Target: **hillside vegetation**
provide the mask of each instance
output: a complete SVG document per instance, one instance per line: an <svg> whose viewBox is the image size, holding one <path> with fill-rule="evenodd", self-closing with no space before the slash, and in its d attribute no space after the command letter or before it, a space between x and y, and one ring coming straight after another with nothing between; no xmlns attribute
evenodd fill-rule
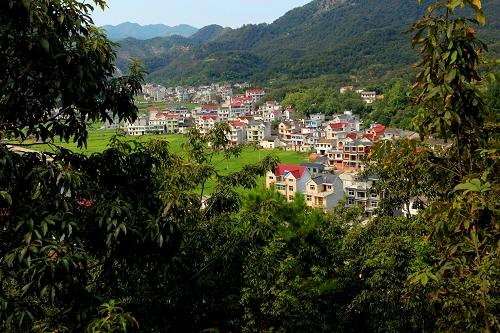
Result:
<svg viewBox="0 0 500 333"><path fill-rule="evenodd" d="M402 76L412 70L410 66L416 61L417 51L410 49L409 36L405 33L416 19L424 14L425 6L420 5L414 0L389 0L385 1L369 0L315 0L304 6L292 10L271 24L246 25L238 29L233 29L211 26L202 29L190 38L174 37L140 41L129 39L120 44L118 66L124 70L131 57L140 59L144 62L149 73L148 80L168 84L200 84L221 80L240 81L245 80L277 86L289 85L291 81L325 80L334 83L359 80L369 82L396 76ZM480 29L481 37L488 43L493 54L497 54L500 49L497 37L500 31L500 2L490 0L484 2L485 11L488 15L488 25Z"/></svg>

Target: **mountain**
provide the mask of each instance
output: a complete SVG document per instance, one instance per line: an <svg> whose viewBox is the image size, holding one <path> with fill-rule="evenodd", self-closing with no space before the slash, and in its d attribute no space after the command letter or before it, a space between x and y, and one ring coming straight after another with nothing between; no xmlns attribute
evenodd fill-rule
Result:
<svg viewBox="0 0 500 333"><path fill-rule="evenodd" d="M102 27L106 32L109 38L113 40L119 40L127 38L133 38L143 40L159 37L163 37L175 35L179 35L185 37L189 37L198 31L198 29L189 25L179 25L172 27L161 24L148 25L142 26L136 23L125 22L116 26L110 25L106 25Z"/></svg>
<svg viewBox="0 0 500 333"><path fill-rule="evenodd" d="M418 4L417 0L316 0L292 10L271 24L246 25L238 29L223 29L214 25L204 28L190 38L170 37L144 41L126 40L118 51L118 67L125 68L131 56L143 60L149 73L148 80L171 84L195 84L212 82L218 80L241 81L247 80L264 83L275 82L286 84L299 81L321 78L333 78L338 81L356 79L366 81L383 79L409 71L410 65L416 61L418 54L410 46L411 36L405 33L414 21L424 14L426 6ZM494 52L500 50L498 38L500 34L500 0L484 0L483 4L489 23L479 31L487 43L491 45Z"/></svg>

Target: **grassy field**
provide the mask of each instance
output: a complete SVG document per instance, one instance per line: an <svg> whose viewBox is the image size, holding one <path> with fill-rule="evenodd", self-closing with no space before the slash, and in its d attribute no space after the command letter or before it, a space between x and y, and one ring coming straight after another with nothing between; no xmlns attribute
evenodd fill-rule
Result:
<svg viewBox="0 0 500 333"><path fill-rule="evenodd" d="M225 174L240 170L244 165L257 163L269 155L274 155L278 157L282 163L295 164L299 164L307 160L307 154L296 152L277 150L256 150L252 148L244 148L241 155L237 158L225 160L222 155L216 156L213 161L218 172ZM93 153L101 152L107 148L110 139L114 134L115 130L90 130L88 140L87 147L80 149L75 143L55 142L57 145L75 152L91 155ZM146 142L152 140L165 140L169 142L170 149L175 153L183 154L183 144L186 138L182 135L172 134L170 135L150 135L135 137L127 137L128 140L135 140L139 142ZM42 151L53 151L54 147L47 145L35 145L30 148ZM214 183L210 181L206 186L206 193L210 193L213 189ZM262 177L259 181L259 189L263 189L264 180Z"/></svg>

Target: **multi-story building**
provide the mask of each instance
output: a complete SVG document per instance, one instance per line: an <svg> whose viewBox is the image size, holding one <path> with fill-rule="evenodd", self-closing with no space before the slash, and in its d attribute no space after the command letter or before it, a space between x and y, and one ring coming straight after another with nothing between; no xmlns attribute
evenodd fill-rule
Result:
<svg viewBox="0 0 500 333"><path fill-rule="evenodd" d="M246 89L245 96L247 97L251 97L254 103L256 103L265 96L265 90L260 88L255 89L247 90Z"/></svg>
<svg viewBox="0 0 500 333"><path fill-rule="evenodd" d="M255 121L249 121L246 127L247 139L248 142L260 142L266 137L270 136L271 132L270 127L263 122Z"/></svg>
<svg viewBox="0 0 500 333"><path fill-rule="evenodd" d="M246 134L247 136L246 129L246 124L242 122L238 121L232 121L234 122L229 122L230 129L230 133L228 133L228 140L230 141L231 145L238 145L246 143L247 139Z"/></svg>
<svg viewBox="0 0 500 333"><path fill-rule="evenodd" d="M342 180L338 176L331 174L320 174L312 177L306 184L306 190L304 194L307 205L314 208L319 208L324 210L328 210L334 208L344 196L344 192Z"/></svg>
<svg viewBox="0 0 500 333"><path fill-rule="evenodd" d="M336 147L336 141L331 139L319 139L316 144L316 153L319 155L327 155L328 153L329 152Z"/></svg>
<svg viewBox="0 0 500 333"><path fill-rule="evenodd" d="M341 169L346 170L359 171L363 169L363 160L365 156L369 153L370 149L373 144L370 140L365 139L359 140L355 140L347 139L344 144L337 146L343 150L343 163Z"/></svg>
<svg viewBox="0 0 500 333"><path fill-rule="evenodd" d="M284 196L288 202L292 202L296 194L305 192L307 182L312 178L308 170L305 166L290 165L284 164L278 164L274 170L267 173L266 178L266 188L269 189L273 184L276 191Z"/></svg>
<svg viewBox="0 0 500 333"><path fill-rule="evenodd" d="M199 131L202 135L206 134L216 125L214 124L218 122L218 116L216 115L205 115L198 117L196 120L196 126Z"/></svg>
<svg viewBox="0 0 500 333"><path fill-rule="evenodd" d="M328 139L332 139L337 140L346 138L348 131L349 133L352 129L352 128L349 122L339 122L335 123L330 123L327 128L326 131L326 138Z"/></svg>
<svg viewBox="0 0 500 333"><path fill-rule="evenodd" d="M347 207L353 207L357 205L363 206L368 216L372 215L379 205L381 198L381 194L371 191L372 186L377 179L376 177L361 178L360 176L354 173L344 173L339 176L342 180L347 198Z"/></svg>

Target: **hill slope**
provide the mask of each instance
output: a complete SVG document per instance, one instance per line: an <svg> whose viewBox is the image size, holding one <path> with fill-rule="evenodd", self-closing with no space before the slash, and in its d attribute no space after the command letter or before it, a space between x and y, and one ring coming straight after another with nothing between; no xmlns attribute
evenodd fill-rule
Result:
<svg viewBox="0 0 500 333"><path fill-rule="evenodd" d="M123 67L130 56L143 59L150 74L148 79L166 83L205 83L216 80L248 80L264 82L271 80L284 82L314 78L327 75L345 79L352 75L366 79L384 77L408 67L416 60L417 52L410 48L410 36L403 33L424 13L425 6L419 5L416 0L316 0L304 6L292 10L271 24L246 25L238 29L224 29L211 27L196 34L205 38L163 38L143 42L127 40L119 51L119 66ZM488 43L498 43L500 8L500 1L490 0L484 4L489 21L483 35Z"/></svg>
<svg viewBox="0 0 500 333"><path fill-rule="evenodd" d="M121 40L127 38L133 38L143 40L159 37L163 37L177 35L188 37L192 35L199 30L189 25L179 25L172 27L161 24L148 25L142 26L136 23L125 22L116 26L110 25L106 25L102 27L106 32L109 38L113 40Z"/></svg>

